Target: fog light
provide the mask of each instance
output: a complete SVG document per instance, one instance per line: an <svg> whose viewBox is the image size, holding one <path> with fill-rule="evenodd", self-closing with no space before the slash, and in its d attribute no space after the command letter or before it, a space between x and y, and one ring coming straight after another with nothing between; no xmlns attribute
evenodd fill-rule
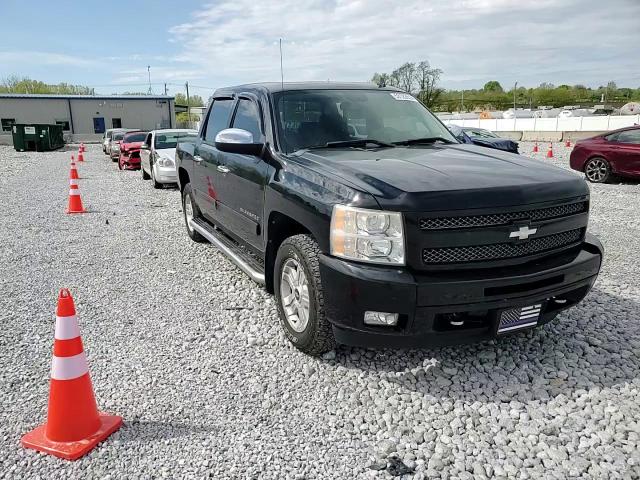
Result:
<svg viewBox="0 0 640 480"><path fill-rule="evenodd" d="M397 325L399 315L397 313L393 313L370 311L366 311L364 315L364 323L370 325L394 326Z"/></svg>

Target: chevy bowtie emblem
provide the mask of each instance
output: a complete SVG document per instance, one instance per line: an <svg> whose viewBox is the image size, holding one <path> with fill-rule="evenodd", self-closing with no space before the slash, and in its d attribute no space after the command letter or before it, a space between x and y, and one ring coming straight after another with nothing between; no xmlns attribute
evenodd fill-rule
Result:
<svg viewBox="0 0 640 480"><path fill-rule="evenodd" d="M529 228L529 226L525 225L526 226L521 226L518 230L511 232L509 236L511 238L516 238L520 240L525 240L536 233L537 232L537 228Z"/></svg>

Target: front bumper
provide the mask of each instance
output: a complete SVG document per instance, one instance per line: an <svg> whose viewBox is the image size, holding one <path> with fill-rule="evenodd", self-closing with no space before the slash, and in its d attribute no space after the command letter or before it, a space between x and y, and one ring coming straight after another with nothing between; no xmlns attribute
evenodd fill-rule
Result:
<svg viewBox="0 0 640 480"><path fill-rule="evenodd" d="M178 181L177 173L175 167L162 167L156 163L153 167L155 169L154 173L156 182L164 184L170 184L177 183Z"/></svg>
<svg viewBox="0 0 640 480"><path fill-rule="evenodd" d="M422 272L413 273L404 268L390 268L353 263L326 256L321 256L320 271L324 287L324 303L327 317L333 326L334 335L338 343L357 346L405 348L465 343L486 340L497 336L499 314L501 310L538 304L544 305L537 325L549 322L562 310L572 307L582 300L593 286L600 269L603 253L602 244L594 237L588 234L579 252L569 252L522 266L469 271ZM378 327L363 324L364 312L369 311L400 313L397 327ZM451 325L451 318L464 321L462 326Z"/></svg>
<svg viewBox="0 0 640 480"><path fill-rule="evenodd" d="M141 161L140 157L132 157L127 154L120 153L119 160L122 163L125 168L130 169L139 169L140 167Z"/></svg>

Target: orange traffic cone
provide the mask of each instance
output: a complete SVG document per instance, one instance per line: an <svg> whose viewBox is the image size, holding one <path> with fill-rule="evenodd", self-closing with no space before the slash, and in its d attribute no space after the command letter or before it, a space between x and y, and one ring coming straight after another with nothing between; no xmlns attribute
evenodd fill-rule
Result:
<svg viewBox="0 0 640 480"><path fill-rule="evenodd" d="M536 141L533 148L532 152L535 153L539 152L538 142Z"/></svg>
<svg viewBox="0 0 640 480"><path fill-rule="evenodd" d="M70 179L79 179L79 177L78 173L74 159L74 157L72 154L71 160Z"/></svg>
<svg viewBox="0 0 640 480"><path fill-rule="evenodd" d="M84 162L83 150L81 148L78 153L78 162Z"/></svg>
<svg viewBox="0 0 640 480"><path fill-rule="evenodd" d="M87 361L80 335L73 299L68 289L61 289L59 296L56 314L55 336L51 374L47 422L22 437L21 442L24 447L70 460L74 460L84 455L118 429L122 424L123 418L98 412L88 368Z"/></svg>
<svg viewBox="0 0 640 480"><path fill-rule="evenodd" d="M84 143L81 143L80 148L80 150L83 154L86 151Z"/></svg>
<svg viewBox="0 0 640 480"><path fill-rule="evenodd" d="M547 158L552 158L555 156L553 155L552 142L551 144L550 142L548 151L546 155Z"/></svg>
<svg viewBox="0 0 640 480"><path fill-rule="evenodd" d="M570 140L566 140L565 145L567 147L571 147L571 143Z"/></svg>
<svg viewBox="0 0 640 480"><path fill-rule="evenodd" d="M70 185L68 206L64 213L70 214L79 213L87 213L83 206L80 194L79 187L76 181L76 184L72 184Z"/></svg>

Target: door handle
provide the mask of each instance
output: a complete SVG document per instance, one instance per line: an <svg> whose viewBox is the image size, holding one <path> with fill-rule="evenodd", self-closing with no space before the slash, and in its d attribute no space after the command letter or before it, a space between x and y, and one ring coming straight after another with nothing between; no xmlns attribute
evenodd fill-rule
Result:
<svg viewBox="0 0 640 480"><path fill-rule="evenodd" d="M217 168L218 171L223 173L227 173L231 170L229 168L223 165L218 165Z"/></svg>
<svg viewBox="0 0 640 480"><path fill-rule="evenodd" d="M194 157L193 158L196 163L200 163L204 160L203 159L202 157L198 155L194 155Z"/></svg>

